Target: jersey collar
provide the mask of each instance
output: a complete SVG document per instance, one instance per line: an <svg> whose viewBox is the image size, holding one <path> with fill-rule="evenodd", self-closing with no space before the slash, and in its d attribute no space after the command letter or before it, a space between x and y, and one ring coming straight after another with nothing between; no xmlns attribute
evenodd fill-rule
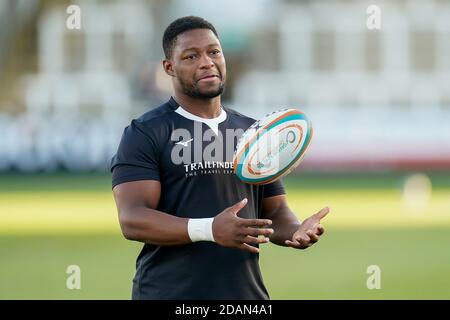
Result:
<svg viewBox="0 0 450 320"><path fill-rule="evenodd" d="M201 122L205 124L209 127L214 131L217 136L218 132L218 125L227 119L227 114L223 107L221 108L221 112L219 116L218 117L209 119L210 118L203 118L193 114L189 112L183 108L171 97L169 102L172 107L174 107L174 111L185 118L195 121Z"/></svg>

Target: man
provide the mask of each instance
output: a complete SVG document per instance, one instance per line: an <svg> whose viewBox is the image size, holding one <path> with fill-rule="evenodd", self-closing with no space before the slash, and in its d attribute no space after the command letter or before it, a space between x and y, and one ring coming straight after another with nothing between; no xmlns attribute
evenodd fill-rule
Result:
<svg viewBox="0 0 450 320"><path fill-rule="evenodd" d="M329 212L327 207L300 223L287 204L284 188L279 181L263 186L244 184L232 173L232 154L226 150L234 150L238 137L230 133L245 130L255 121L221 105L221 97L226 81L226 68L221 46L215 28L202 18L190 16L177 19L169 25L163 36L164 70L172 79L174 95L168 102L136 119L125 129L118 150L111 163L113 190L122 231L126 239L143 242L144 246L137 259L132 292L132 299L270 299L259 270L259 245L269 241L278 245L304 249L317 242L324 230L319 221Z"/></svg>

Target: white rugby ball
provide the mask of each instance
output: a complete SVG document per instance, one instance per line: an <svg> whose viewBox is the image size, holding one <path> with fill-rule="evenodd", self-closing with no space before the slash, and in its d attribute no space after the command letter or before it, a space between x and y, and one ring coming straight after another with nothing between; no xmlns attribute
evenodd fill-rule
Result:
<svg viewBox="0 0 450 320"><path fill-rule="evenodd" d="M251 184L266 184L278 180L286 175L299 165L310 143L313 131L311 123L304 113L295 109L283 109L268 114L248 128L244 133L238 142L233 158L234 172L243 182Z"/></svg>

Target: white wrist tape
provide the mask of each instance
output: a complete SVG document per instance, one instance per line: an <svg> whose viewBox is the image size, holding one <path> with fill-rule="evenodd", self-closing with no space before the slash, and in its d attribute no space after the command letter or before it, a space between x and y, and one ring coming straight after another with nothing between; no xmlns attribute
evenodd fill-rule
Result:
<svg viewBox="0 0 450 320"><path fill-rule="evenodd" d="M196 219L188 219L188 233L190 238L192 242L203 241L210 241L215 242L213 235L212 229L212 225L214 218L200 218Z"/></svg>

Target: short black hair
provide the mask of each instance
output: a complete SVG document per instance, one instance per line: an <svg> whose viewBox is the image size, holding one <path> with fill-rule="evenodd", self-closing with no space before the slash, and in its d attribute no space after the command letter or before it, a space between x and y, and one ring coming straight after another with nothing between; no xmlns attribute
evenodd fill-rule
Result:
<svg viewBox="0 0 450 320"><path fill-rule="evenodd" d="M194 16L186 16L177 19L172 22L166 29L163 36L163 41L162 43L165 56L168 60L172 54L172 50L176 41L178 35L187 31L195 29L208 29L212 31L218 39L218 34L215 28L211 23L204 19L200 17Z"/></svg>

